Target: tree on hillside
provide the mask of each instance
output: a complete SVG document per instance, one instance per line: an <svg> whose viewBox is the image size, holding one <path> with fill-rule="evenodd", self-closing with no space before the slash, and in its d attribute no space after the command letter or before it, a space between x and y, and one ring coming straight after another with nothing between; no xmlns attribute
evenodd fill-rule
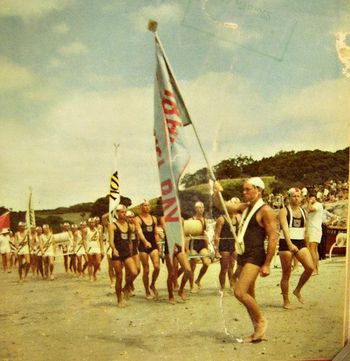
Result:
<svg viewBox="0 0 350 361"><path fill-rule="evenodd" d="M192 186L200 184L207 183L209 179L208 169L207 168L203 168L199 170L192 174L185 174L180 183L186 188L188 188Z"/></svg>
<svg viewBox="0 0 350 361"><path fill-rule="evenodd" d="M214 166L214 173L217 179L220 180L220 179L235 178L239 177L241 175L241 171L240 167L236 165L235 159L229 158L231 159L224 160Z"/></svg>

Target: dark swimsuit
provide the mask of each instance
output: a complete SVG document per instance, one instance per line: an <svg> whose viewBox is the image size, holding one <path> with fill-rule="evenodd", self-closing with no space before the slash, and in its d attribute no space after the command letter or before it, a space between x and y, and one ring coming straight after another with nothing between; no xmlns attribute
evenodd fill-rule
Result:
<svg viewBox="0 0 350 361"><path fill-rule="evenodd" d="M169 255L169 248L167 238L165 235L164 240L165 244L164 245L164 253L165 255ZM174 254L178 254L178 253L182 252L182 247L180 245L176 244L175 245Z"/></svg>
<svg viewBox="0 0 350 361"><path fill-rule="evenodd" d="M224 219L224 223L222 227L220 235L219 248L219 252L228 252L233 253L235 249L234 239L231 231L229 223L227 221L226 217L223 216ZM233 225L234 229L236 228L237 220L236 218L236 224Z"/></svg>
<svg viewBox="0 0 350 361"><path fill-rule="evenodd" d="M150 254L153 250L158 249L158 248L155 237L155 223L152 215L152 223L151 225L147 225L139 215L138 217L141 221L141 228L144 236L149 243L151 243L151 247L150 248L146 248L142 241L139 242L138 248L139 252L142 252Z"/></svg>
<svg viewBox="0 0 350 361"><path fill-rule="evenodd" d="M259 225L256 219L256 213L265 205L262 205L253 215L250 220L245 233L244 238L245 250L243 255L238 255L237 262L239 266L244 266L244 264L249 263L256 265L260 267L264 264L266 257L264 245L264 241L266 237L266 232L264 228Z"/></svg>
<svg viewBox="0 0 350 361"><path fill-rule="evenodd" d="M117 250L119 254L119 256L115 256L112 251L112 255L111 259L114 261L119 260L119 261L123 261L131 256L129 244L130 244L129 237L129 224L126 232L121 231L117 224L115 223L116 230L115 228L114 233L114 245Z"/></svg>
<svg viewBox="0 0 350 361"><path fill-rule="evenodd" d="M130 230L130 239L132 242L132 256L137 255L138 253L138 240L136 236L136 232Z"/></svg>

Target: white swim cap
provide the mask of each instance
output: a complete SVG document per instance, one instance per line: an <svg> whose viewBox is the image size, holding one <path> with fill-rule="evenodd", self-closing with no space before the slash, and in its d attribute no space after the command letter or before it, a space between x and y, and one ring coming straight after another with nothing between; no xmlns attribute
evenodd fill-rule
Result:
<svg viewBox="0 0 350 361"><path fill-rule="evenodd" d="M296 187L293 187L289 189L287 193L288 193L289 196L291 196L295 194L296 193L301 193L301 190L300 189Z"/></svg>
<svg viewBox="0 0 350 361"><path fill-rule="evenodd" d="M126 213L126 216L129 217L134 217L135 216L134 212L133 212L130 210L129 209Z"/></svg>
<svg viewBox="0 0 350 361"><path fill-rule="evenodd" d="M200 207L204 207L204 203L200 201L197 201L195 204L195 208Z"/></svg>
<svg viewBox="0 0 350 361"><path fill-rule="evenodd" d="M261 178L259 177L252 177L250 178L246 181L246 182L250 184L263 190L265 189L265 185Z"/></svg>
<svg viewBox="0 0 350 361"><path fill-rule="evenodd" d="M123 210L127 210L126 209L125 205L121 204L119 204L116 208L117 211Z"/></svg>

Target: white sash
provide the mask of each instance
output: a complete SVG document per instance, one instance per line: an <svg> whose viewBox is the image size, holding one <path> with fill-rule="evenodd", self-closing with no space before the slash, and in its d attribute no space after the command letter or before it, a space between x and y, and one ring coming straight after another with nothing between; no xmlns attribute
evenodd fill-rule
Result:
<svg viewBox="0 0 350 361"><path fill-rule="evenodd" d="M290 217L289 226L288 224L289 230L289 236L291 240L304 240L305 238L305 224L306 220L305 215L303 210L300 206L299 208L301 213L304 220L304 227L293 227L293 214L292 210L290 206L288 206L288 209ZM285 239L284 234L282 229L280 232L280 237L281 239Z"/></svg>
<svg viewBox="0 0 350 361"><path fill-rule="evenodd" d="M243 211L241 220L240 220L237 238L236 239L235 246L237 253L237 254L241 255L245 252L244 236L246 232L249 223L252 217L256 212L259 208L265 204L261 198L254 204L254 206L249 212L249 208L247 208Z"/></svg>

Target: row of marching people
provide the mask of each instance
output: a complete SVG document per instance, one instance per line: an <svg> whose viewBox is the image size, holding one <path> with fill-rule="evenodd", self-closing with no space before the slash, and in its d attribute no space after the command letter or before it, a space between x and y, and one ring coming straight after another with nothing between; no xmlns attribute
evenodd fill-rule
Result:
<svg viewBox="0 0 350 361"><path fill-rule="evenodd" d="M28 232L23 222L19 223L17 231L13 237L8 229L3 229L0 239L0 250L3 256L4 270L9 272L13 258L17 257L19 277L20 281L26 278L31 266L33 272L47 279L53 279L55 257L63 254L65 271L71 271L82 277L87 269L90 281L96 280L101 262L106 255L111 286L115 288L119 307L125 306L123 298L132 296L134 289L133 282L142 269L142 278L146 299L158 298L156 283L160 270L160 259L164 259L168 270L167 286L170 303L175 303L174 290L177 290L181 300L186 300L185 285L189 283L191 293L197 292L201 287L201 281L214 257L220 260L221 266L219 276L220 289L224 291L226 276L233 290L235 279L233 273L236 258L235 245L231 230L231 224L237 231L241 218L240 212L233 211L240 202L238 198L233 198L228 203L229 219L223 215L217 218L215 225L214 242L210 244L208 221L204 216L204 203L195 202L193 218L184 222L185 233L187 241L184 246L177 244L170 259L163 217L157 218L150 213L150 204L145 200L140 207L140 214L136 216L122 204L118 206L112 223L110 225L108 213L102 216L102 225L98 217L90 218L87 223L81 222L79 226L66 223L62 225L61 233L53 234L49 226L33 227ZM280 247L280 252L283 274L281 285L285 308L289 307L290 303L287 294L287 272L290 268L290 255L285 256L284 250L295 254L295 245L289 245L284 248ZM300 201L300 190L294 192L290 199L294 207L302 216L299 221L300 226L305 223L304 214L299 212ZM198 262L202 263L198 276L194 277ZM122 284L124 267L126 271L124 288ZM150 262L153 266L153 272L150 278ZM294 206L294 193L299 197ZM303 248L297 255L301 255L306 252ZM183 274L181 282L176 281ZM286 209L291 213L289 205ZM284 209L280 213L285 216ZM290 216L287 221L288 226Z"/></svg>
<svg viewBox="0 0 350 361"><path fill-rule="evenodd" d="M13 267L18 266L19 282L26 279L31 268L33 275L39 275L44 279L54 280L54 273L55 257L62 254L64 259L64 267L66 272L71 271L82 277L87 267L90 280L96 280L96 274L100 267L100 263L104 255L103 234L103 227L99 223L99 217L88 219L88 222L81 222L79 226L74 224L64 223L61 227L61 232L54 234L48 224L41 226L32 226L27 231L25 222L19 222L17 231L14 235L9 228L3 228L0 237L0 249L4 271L10 273Z"/></svg>

